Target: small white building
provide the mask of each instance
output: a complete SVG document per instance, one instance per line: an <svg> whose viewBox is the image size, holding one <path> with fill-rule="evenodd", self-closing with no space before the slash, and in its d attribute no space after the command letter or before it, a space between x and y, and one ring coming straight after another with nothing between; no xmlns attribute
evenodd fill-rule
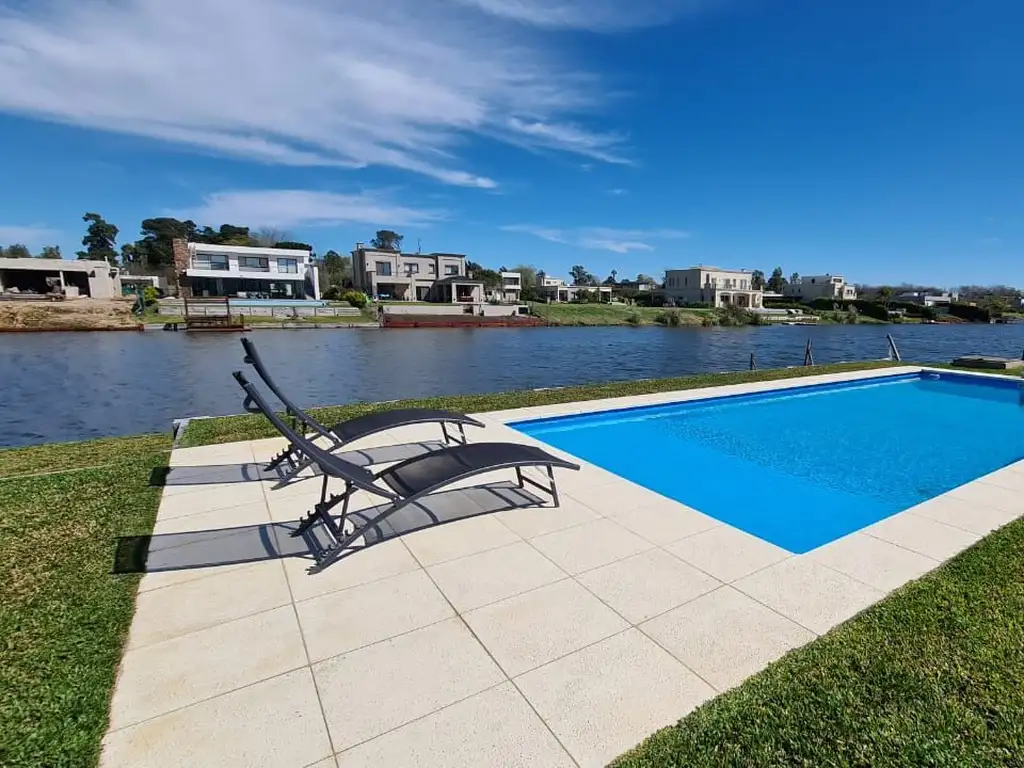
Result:
<svg viewBox="0 0 1024 768"><path fill-rule="evenodd" d="M907 291L899 294L895 297L897 301L920 304L928 307L943 306L947 306L960 300L958 292L944 292L940 294L931 294L925 291Z"/></svg>
<svg viewBox="0 0 1024 768"><path fill-rule="evenodd" d="M306 250L207 244L179 240L174 241L175 266L181 280L194 297L268 298L285 299L321 299L317 270L310 251Z"/></svg>
<svg viewBox="0 0 1024 768"><path fill-rule="evenodd" d="M720 307L733 305L747 309L761 309L763 302L763 290L752 288L752 272L744 270L731 270L714 267L699 266L686 269L667 270L665 283L661 291L665 298L681 304L708 304L714 307Z"/></svg>
<svg viewBox="0 0 1024 768"><path fill-rule="evenodd" d="M856 287L851 284L847 284L844 277L840 275L825 274L821 275L802 276L794 283L787 283L783 288L783 296L807 302L822 298L833 300L855 300L857 296Z"/></svg>
<svg viewBox="0 0 1024 768"><path fill-rule="evenodd" d="M579 300L583 294L590 294L598 301L604 303L610 303L612 298L612 287L608 285L580 286L573 284L567 285L563 279L549 277L540 272L537 278L537 284L536 289L541 298L553 303L564 303Z"/></svg>

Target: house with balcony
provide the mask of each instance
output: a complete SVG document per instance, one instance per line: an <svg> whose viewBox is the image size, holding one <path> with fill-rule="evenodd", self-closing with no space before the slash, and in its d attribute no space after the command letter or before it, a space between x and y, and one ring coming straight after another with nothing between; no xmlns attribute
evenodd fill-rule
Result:
<svg viewBox="0 0 1024 768"><path fill-rule="evenodd" d="M959 292L931 293L927 291L907 291L899 294L895 297L896 301L919 304L927 307L946 306L955 303L959 300Z"/></svg>
<svg viewBox="0 0 1024 768"><path fill-rule="evenodd" d="M612 287L608 285L580 286L573 284L567 284L563 279L550 277L542 273L538 273L536 288L537 292L542 299L552 303L563 303L575 301L581 298L583 294L589 294L598 301L604 303L612 302Z"/></svg>
<svg viewBox="0 0 1024 768"><path fill-rule="evenodd" d="M310 251L306 250L207 244L175 239L172 244L175 264L180 289L195 297L271 298L278 299L310 299L319 300L321 296L317 270Z"/></svg>
<svg viewBox="0 0 1024 768"><path fill-rule="evenodd" d="M410 254L392 250L374 248L358 242L351 253L354 287L374 299L398 301L425 301L451 303L483 303L483 284L466 273L466 255L448 253Z"/></svg>
<svg viewBox="0 0 1024 768"><path fill-rule="evenodd" d="M805 303L820 299L851 301L857 299L857 291L854 285L846 283L845 278L840 275L825 274L823 275L802 276L794 283L787 283L783 288L782 294L786 298L792 298Z"/></svg>
<svg viewBox="0 0 1024 768"><path fill-rule="evenodd" d="M499 273L501 284L486 291L486 296L489 301L496 301L501 303L516 304L520 303L522 290L522 280L521 273L504 271Z"/></svg>
<svg viewBox="0 0 1024 768"><path fill-rule="evenodd" d="M664 286L659 290L666 300L679 304L705 304L715 307L721 307L733 305L746 309L759 310L763 305L763 290L753 288L751 271L744 270L734 270L703 266L697 266L686 269L666 270Z"/></svg>

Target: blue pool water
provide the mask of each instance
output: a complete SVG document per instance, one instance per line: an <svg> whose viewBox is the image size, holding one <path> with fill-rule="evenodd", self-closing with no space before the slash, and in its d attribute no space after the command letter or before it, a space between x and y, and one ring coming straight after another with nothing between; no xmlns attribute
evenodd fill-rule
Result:
<svg viewBox="0 0 1024 768"><path fill-rule="evenodd" d="M795 553L802 553L1024 458L1024 395L1017 381L983 379L954 374L923 373L834 385L822 385L683 403L513 423L518 430Z"/></svg>

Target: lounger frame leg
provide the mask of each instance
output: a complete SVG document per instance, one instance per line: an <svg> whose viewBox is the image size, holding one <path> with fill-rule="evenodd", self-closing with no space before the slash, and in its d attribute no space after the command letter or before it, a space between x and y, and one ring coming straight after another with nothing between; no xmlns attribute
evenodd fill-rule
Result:
<svg viewBox="0 0 1024 768"><path fill-rule="evenodd" d="M468 443L465 433L464 425L460 423L455 424L459 434L457 437L450 434L448 427L446 422L442 421L440 424L445 444L464 444Z"/></svg>
<svg viewBox="0 0 1024 768"><path fill-rule="evenodd" d="M551 496L552 500L552 505L555 507L559 506L559 498L552 465L547 465L546 470L548 478L548 485L544 485L524 475L520 467L516 467L516 476L519 487L524 489L529 485Z"/></svg>

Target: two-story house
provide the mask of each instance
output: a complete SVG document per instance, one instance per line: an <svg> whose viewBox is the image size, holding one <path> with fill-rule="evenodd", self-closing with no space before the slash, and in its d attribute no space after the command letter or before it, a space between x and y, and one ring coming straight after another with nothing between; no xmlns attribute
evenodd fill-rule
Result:
<svg viewBox="0 0 1024 768"><path fill-rule="evenodd" d="M375 299L415 301L473 302L480 303L483 299L483 285L466 273L466 255L444 253L412 254L391 250L374 248L358 242L351 253L354 287Z"/></svg>
<svg viewBox="0 0 1024 768"><path fill-rule="evenodd" d="M522 287L522 277L520 272L513 272L503 271L499 273L501 284L486 291L488 300L497 301L504 303L519 303L521 299Z"/></svg>
<svg viewBox="0 0 1024 768"><path fill-rule="evenodd" d="M661 291L665 298L679 304L708 304L715 307L734 305L747 309L761 309L763 300L763 290L753 288L751 271L742 270L731 270L714 267L699 266L686 269L667 270L664 285Z"/></svg>
<svg viewBox="0 0 1024 768"><path fill-rule="evenodd" d="M254 298L321 299L318 275L311 251L262 247L205 244L176 239L172 244L176 269L181 287L195 296Z"/></svg>
<svg viewBox="0 0 1024 768"><path fill-rule="evenodd" d="M832 300L855 300L857 296L856 286L847 284L844 277L840 275L825 274L800 277L795 283L787 283L783 288L783 297L796 298L805 303L821 298Z"/></svg>

